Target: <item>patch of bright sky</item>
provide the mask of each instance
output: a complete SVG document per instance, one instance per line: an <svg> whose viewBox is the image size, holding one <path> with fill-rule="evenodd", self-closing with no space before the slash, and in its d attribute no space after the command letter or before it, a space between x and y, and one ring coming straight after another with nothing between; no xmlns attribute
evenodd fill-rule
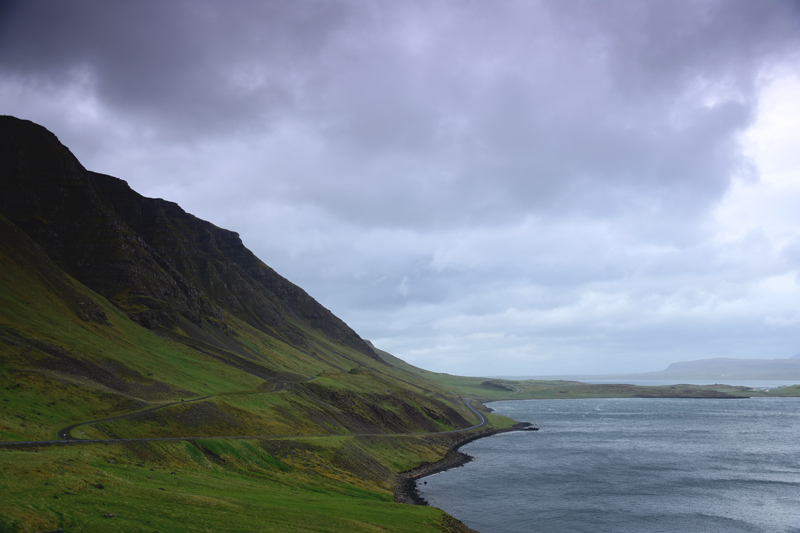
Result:
<svg viewBox="0 0 800 533"><path fill-rule="evenodd" d="M771 82L761 93L757 120L743 137L743 144L747 154L757 166L758 180L737 179L716 211L719 238L727 241L740 239L753 232L761 232L780 248L796 242L800 221L800 163L800 120L800 75L787 75Z"/></svg>

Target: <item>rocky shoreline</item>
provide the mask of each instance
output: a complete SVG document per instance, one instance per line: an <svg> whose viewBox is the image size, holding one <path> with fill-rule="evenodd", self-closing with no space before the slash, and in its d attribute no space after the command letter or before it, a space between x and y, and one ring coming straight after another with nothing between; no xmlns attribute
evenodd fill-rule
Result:
<svg viewBox="0 0 800 533"><path fill-rule="evenodd" d="M455 442L441 460L431 463L424 463L417 467L398 474L395 493L395 502L416 505L428 505L428 502L418 493L417 480L427 476L465 465L474 458L459 451L461 447L478 439L502 433L525 430L533 426L529 423L523 422L506 429L490 429L466 435Z"/></svg>

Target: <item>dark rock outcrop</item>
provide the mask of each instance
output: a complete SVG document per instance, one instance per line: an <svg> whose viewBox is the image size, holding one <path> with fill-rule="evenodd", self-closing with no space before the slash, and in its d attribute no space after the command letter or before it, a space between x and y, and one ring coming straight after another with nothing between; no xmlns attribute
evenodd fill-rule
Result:
<svg viewBox="0 0 800 533"><path fill-rule="evenodd" d="M190 337L227 351L247 355L249 349L238 343L226 322L226 312L299 349L314 353L311 330L321 331L327 338L380 361L372 349L348 326L303 291L267 266L245 247L237 234L190 215L173 202L143 197L131 189L124 180L87 171L55 135L32 122L0 116L0 212L38 244L51 261L75 279L113 302L142 326ZM76 306L89 320L104 321L89 302Z"/></svg>

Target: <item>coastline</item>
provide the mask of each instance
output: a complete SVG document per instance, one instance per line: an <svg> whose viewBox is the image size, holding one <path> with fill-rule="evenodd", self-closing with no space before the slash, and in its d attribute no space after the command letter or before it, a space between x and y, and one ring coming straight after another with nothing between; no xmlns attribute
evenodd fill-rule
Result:
<svg viewBox="0 0 800 533"><path fill-rule="evenodd" d="M430 505L418 492L417 481L425 477L464 465L473 460L473 457L458 451L461 447L476 440L498 434L516 431L523 431L533 425L527 422L521 422L509 428L484 430L460 438L451 446L444 458L432 463L427 462L407 471L401 472L397 475L395 494L395 502L413 505Z"/></svg>

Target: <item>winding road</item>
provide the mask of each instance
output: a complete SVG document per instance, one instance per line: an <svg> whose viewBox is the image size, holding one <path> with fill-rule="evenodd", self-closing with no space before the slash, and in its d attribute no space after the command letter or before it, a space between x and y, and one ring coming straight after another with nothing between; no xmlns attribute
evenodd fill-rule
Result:
<svg viewBox="0 0 800 533"><path fill-rule="evenodd" d="M71 437L71 431L80 426L113 421L137 416L179 404L203 401L215 396L210 395L189 400L182 400L152 407L136 412L89 421L72 424L58 431L59 440L16 441L12 442L0 442L0 446L8 447L15 446L44 446L74 444L131 442L163 442L167 441L223 439L268 439L337 437L348 436L355 437L360 436L383 437L412 436L425 436L463 432L483 427L487 422L487 418L470 404L471 400L463 400L467 408L478 417L478 423L467 428L445 431L421 433L363 433L329 434L271 435L252 435L172 437L130 438L104 439L75 439ZM254 394L272 393L283 390L286 384L281 382L276 384L275 390Z"/></svg>
<svg viewBox="0 0 800 533"><path fill-rule="evenodd" d="M67 440L71 439L70 435L72 430L80 426L113 421L140 415L183 403L189 403L201 401L211 398L212 395L202 397L193 399L186 401L178 401L152 407L136 412L123 415L119 415L101 419L85 422L76 423L66 427L58 431L58 436L63 440Z"/></svg>

